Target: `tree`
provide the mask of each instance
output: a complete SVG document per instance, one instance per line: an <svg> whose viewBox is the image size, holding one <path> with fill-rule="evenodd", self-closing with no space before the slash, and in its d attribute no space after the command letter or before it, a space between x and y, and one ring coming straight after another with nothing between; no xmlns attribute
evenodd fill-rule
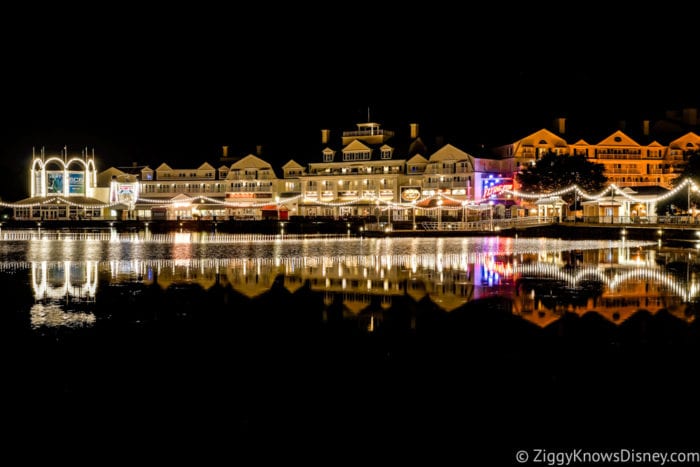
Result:
<svg viewBox="0 0 700 467"><path fill-rule="evenodd" d="M534 166L528 167L516 175L516 179L521 186L521 191L536 193L549 193L568 188L575 184L579 186L585 192L592 193L601 191L607 183L607 178L604 174L604 165L591 162L583 155L558 155L550 151L536 162ZM574 201L575 195L573 191L561 197L566 201L570 203Z"/></svg>
<svg viewBox="0 0 700 467"><path fill-rule="evenodd" d="M681 190L673 196L660 200L657 204L657 213L673 212L675 207L682 210L683 209L689 210L693 204L697 205L700 194L695 193L692 198L694 199L689 199L687 190ZM681 174L671 182L675 189L685 182L689 177L695 184L700 186L700 151L696 151L689 154L686 164Z"/></svg>

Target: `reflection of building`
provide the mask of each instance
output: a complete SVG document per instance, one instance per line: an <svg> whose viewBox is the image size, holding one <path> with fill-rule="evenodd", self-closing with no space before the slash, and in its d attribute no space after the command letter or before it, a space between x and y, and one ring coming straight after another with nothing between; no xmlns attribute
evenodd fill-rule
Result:
<svg viewBox="0 0 700 467"><path fill-rule="evenodd" d="M573 266L569 263L536 262L519 264L515 270L515 275L532 278L527 284L519 282L513 304L514 313L544 328L568 313L573 313L579 316L594 312L614 324L622 323L640 311L655 314L663 310L685 321L692 320L692 315L685 315L686 304L690 299L690 283L684 284L655 263L655 250L640 251L629 248L612 248L608 250L594 250L581 252L581 264L588 266Z"/></svg>
<svg viewBox="0 0 700 467"><path fill-rule="evenodd" d="M31 284L37 305L33 319L54 322L64 313L75 313L95 304L98 284L143 287L152 285L162 291L195 285L203 291L228 288L251 300L255 300L270 292L277 283L294 295L302 290L318 294L328 311L341 309L344 316L360 320L369 328L381 325L384 311L392 310L402 313L408 304L430 303L433 308L453 313L474 301L491 298L510 300L513 313L541 327L546 327L567 315L597 314L614 324L621 324L640 311L656 314L663 311L685 321L694 319L687 306L698 293L690 269L685 281L665 270L654 250L620 243L613 247L572 252L554 251L511 254L478 253L465 250L461 253L404 254L377 254L338 256L294 256L219 258L104 261L34 261L30 262ZM45 254L44 242L37 242L27 255L39 258ZM77 242L68 239L62 241L67 256L83 250L74 248ZM85 324L90 318L69 314L61 319ZM676 262L691 260L669 256L666 260ZM171 246L176 249L182 245L175 243ZM143 247L138 240L136 248Z"/></svg>
<svg viewBox="0 0 700 467"><path fill-rule="evenodd" d="M32 263L32 286L36 300L63 301L89 301L94 300L98 281L98 262L85 262L79 263L70 261L51 263L45 261L38 263Z"/></svg>
<svg viewBox="0 0 700 467"><path fill-rule="evenodd" d="M36 301L30 311L30 320L33 327L51 327L62 326L75 327L88 326L95 323L95 315L84 309L85 305L94 305L98 281L98 262L73 262L69 261L50 263L45 261L31 263L31 283Z"/></svg>

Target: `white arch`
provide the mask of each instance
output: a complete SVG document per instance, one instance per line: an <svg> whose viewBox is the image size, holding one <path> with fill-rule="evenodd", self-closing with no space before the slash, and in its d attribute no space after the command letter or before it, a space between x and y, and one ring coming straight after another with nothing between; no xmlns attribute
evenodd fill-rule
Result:
<svg viewBox="0 0 700 467"><path fill-rule="evenodd" d="M36 156L32 162L30 174L30 197L39 196L46 197L48 194L47 171L47 166L53 163L57 164L63 172L63 179L68 180L69 173L71 166L78 164L79 170L83 172L84 178L84 195L88 197L93 197L97 182L97 170L93 159L88 160L75 156L66 161L60 156L51 156L45 159ZM61 195L66 196L70 196L70 188L68 183L64 183Z"/></svg>

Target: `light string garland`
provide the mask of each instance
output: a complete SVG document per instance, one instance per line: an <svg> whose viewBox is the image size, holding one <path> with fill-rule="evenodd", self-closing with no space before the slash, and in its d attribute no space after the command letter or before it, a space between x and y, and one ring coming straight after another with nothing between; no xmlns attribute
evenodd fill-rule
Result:
<svg viewBox="0 0 700 467"><path fill-rule="evenodd" d="M186 200L180 199L162 199L138 198L137 203L149 204L155 207L165 207L178 204L204 202L232 208L257 208L273 204L278 205L299 201L305 204L332 207L340 207L361 204L371 203L383 205L383 209L389 208L402 210L418 208L428 211L437 210L460 210L464 209L476 211L488 210L491 206L483 203L488 199L478 201L459 199L443 194L435 194L406 203L390 201L378 196L363 196L357 199L341 202L326 202L301 195L297 195L285 198L278 198L261 202L234 202L217 199L202 195L192 197ZM576 184L566 188L552 192L538 193L531 193L515 190L504 190L504 192L521 199L536 200L561 196L572 192L586 200L599 200L613 196L618 196L634 202L658 202L675 196L685 189L696 191L700 191L698 185L690 178L686 178L673 189L654 198L643 198L637 197L613 183L600 192L591 194L585 191ZM7 208L27 207L31 208L45 205L65 203L67 205L85 209L112 207L125 204L121 202L97 203L86 204L74 202L70 198L56 196L32 203L0 201L0 207ZM421 203L429 202L434 199L451 201L454 205L422 206L417 205Z"/></svg>

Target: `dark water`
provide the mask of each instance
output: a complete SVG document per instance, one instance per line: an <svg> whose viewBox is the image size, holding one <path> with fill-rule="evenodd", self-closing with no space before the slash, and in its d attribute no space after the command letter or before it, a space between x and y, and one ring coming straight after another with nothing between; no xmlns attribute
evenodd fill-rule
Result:
<svg viewBox="0 0 700 467"><path fill-rule="evenodd" d="M439 239L326 239L268 242L242 241L208 242L184 237L146 241L142 239L0 241L0 271L4 300L1 327L7 426L19 442L33 440L24 455L50 454L88 462L96 452L104 459L168 462L186 458L199 465L241 462L249 452L261 464L269 456L283 455L289 460L361 461L365 456L397 461L427 455L433 465L463 464L510 465L517 449L562 447L661 448L697 447L697 431L689 428L699 416L697 371L700 354L697 313L697 250L630 242L495 238Z"/></svg>

